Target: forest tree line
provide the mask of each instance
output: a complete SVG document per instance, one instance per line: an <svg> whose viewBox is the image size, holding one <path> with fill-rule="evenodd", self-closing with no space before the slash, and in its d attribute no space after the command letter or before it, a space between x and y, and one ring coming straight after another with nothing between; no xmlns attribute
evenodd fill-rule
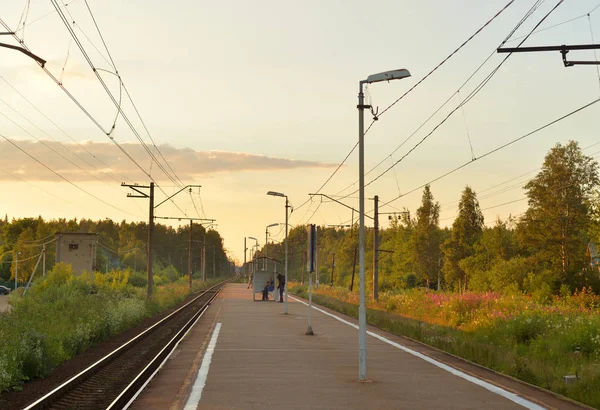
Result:
<svg viewBox="0 0 600 410"><path fill-rule="evenodd" d="M56 233L79 232L97 234L95 270L101 272L117 269L128 269L144 272L147 267L147 252L148 224L144 222L115 222L109 219L95 221L88 219L65 219L45 220L41 217L33 218L9 219L7 215L0 222L0 279L5 281L14 280L15 270L18 264L18 283L28 280L45 245L46 253L46 269L50 270L55 265ZM174 228L166 225L154 224L153 269L157 271L167 271L173 278L187 274L188 266L189 225ZM218 231L194 224L192 231L192 271L195 275L201 271L201 253L202 245L205 241L206 267L207 278L228 274L230 260L223 245L223 240ZM36 277L41 273L41 266L38 266Z"/></svg>
<svg viewBox="0 0 600 410"><path fill-rule="evenodd" d="M535 294L547 297L560 293L570 293L585 286L600 293L600 274L597 263L595 245L600 240L600 204L598 164L593 158L583 154L577 142L571 141L566 144L558 144L549 151L538 174L524 186L528 202L528 209L520 216L497 220L487 228L475 191L469 186L465 187L458 205L458 214L451 227L441 228L439 219L440 205L435 200L431 187L425 185L420 206L413 215L408 209L392 219L390 226L379 233L379 286L382 291L416 287L440 288L451 292L490 291ZM358 260L354 257L358 244L358 226L348 228L318 227L318 241L320 284L331 284L333 271L333 285L351 287L353 269L357 270L354 289L358 289ZM289 235L290 254L289 273L291 280L306 280L304 269L306 253L307 225L292 228ZM372 287L373 229L366 229L365 274L368 288ZM268 256L284 260L284 243L268 243ZM264 255L264 247L257 255Z"/></svg>

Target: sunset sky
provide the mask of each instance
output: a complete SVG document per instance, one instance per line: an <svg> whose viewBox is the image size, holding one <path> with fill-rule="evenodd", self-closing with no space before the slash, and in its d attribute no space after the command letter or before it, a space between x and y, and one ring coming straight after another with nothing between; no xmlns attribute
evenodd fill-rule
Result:
<svg viewBox="0 0 600 410"><path fill-rule="evenodd" d="M255 236L264 244L265 225L285 220L283 199L265 196L269 189L287 194L295 209L289 223L342 224L352 219L350 210L317 198L301 206L325 181L357 142L357 82L374 73L397 68L409 68L412 78L369 86L368 100L382 111L416 83L506 5L510 0L407 1L308 0L295 2L278 0L226 1L87 0L103 37L99 35L84 0L58 0L79 40L102 77L142 139L166 168L162 156L183 184L200 184L202 189L175 197L179 209L167 202L156 210L157 215L215 218L230 254L242 261L244 236ZM120 114L109 137L118 112L49 0L11 0L2 5L0 17L34 53L47 61L46 67L88 112L88 117L32 59L14 50L0 47L0 212L10 217L147 219L147 200L126 198L128 191L120 182L149 184L149 173L165 192L157 191L157 203L178 190L153 161ZM596 66L563 67L559 52L513 54L481 91L394 168L366 188L367 199L379 194L382 204L408 192L466 162L542 126L600 97L600 79ZM537 1L517 0L436 72L383 115L366 135L366 170L384 162L365 178L369 182L406 154L485 79L506 56L492 53ZM600 102L561 122L471 164L431 185L434 198L442 204L441 225L452 225L462 188L468 183L478 194L487 224L525 211L527 204L521 186L536 173L549 149L559 142L576 139L588 155L600 156ZM600 38L600 11L595 0L567 0L546 19L524 45L589 44ZM354 153L321 192L349 196L342 201L357 208L358 152ZM506 46L515 46L554 6L558 0L544 2L509 39ZM423 190L417 190L383 207L380 212L417 209ZM593 51L570 52L569 59L595 60ZM400 148L393 152L451 96L451 100ZM481 70L461 89L461 85L492 54ZM2 35L0 42L17 45L12 36ZM125 91L129 92L144 122L139 119ZM111 58L126 87L120 88ZM282 231L274 228L273 239L282 240ZM370 125L372 116L367 112L365 122Z"/></svg>

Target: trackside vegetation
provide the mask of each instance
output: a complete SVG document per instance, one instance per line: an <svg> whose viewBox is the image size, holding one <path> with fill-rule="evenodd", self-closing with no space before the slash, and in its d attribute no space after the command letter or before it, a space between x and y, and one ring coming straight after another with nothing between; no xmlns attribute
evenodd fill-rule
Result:
<svg viewBox="0 0 600 410"><path fill-rule="evenodd" d="M146 297L146 282L142 275L128 270L113 270L107 273L86 273L75 277L71 270L71 265L58 263L44 278L38 278L23 297L21 288L11 294L11 309L0 315L0 391L19 388L22 383L33 378L47 376L60 364L100 342L135 326L143 320L180 303L191 294L186 278L174 274L175 268L156 269L154 295L150 301ZM220 279L214 278L202 285L200 280L194 280L192 291L198 291L215 283Z"/></svg>

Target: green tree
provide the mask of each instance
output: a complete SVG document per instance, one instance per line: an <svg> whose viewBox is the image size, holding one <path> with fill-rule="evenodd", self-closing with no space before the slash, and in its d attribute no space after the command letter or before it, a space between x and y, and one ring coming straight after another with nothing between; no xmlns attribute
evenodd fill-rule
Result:
<svg viewBox="0 0 600 410"><path fill-rule="evenodd" d="M591 212L591 195L599 183L597 162L592 158L583 154L577 142L571 141L565 145L558 144L546 155L541 171L525 187L529 201L529 208L518 226L519 241L526 251L536 259L541 269L549 269L559 281L552 286L556 289L560 283L568 284L572 288L578 287L583 269L586 265L586 251L588 240L588 231L592 225Z"/></svg>
<svg viewBox="0 0 600 410"><path fill-rule="evenodd" d="M437 282L438 275L440 268L441 255L440 242L439 216L440 206L438 202L435 202L429 185L426 185L423 192L421 205L417 210L417 218L412 237L412 260L414 264L414 270L419 282L423 283L428 287Z"/></svg>
<svg viewBox="0 0 600 410"><path fill-rule="evenodd" d="M481 236L483 231L484 218L479 205L475 192L468 186L463 191L459 204L459 215L453 223L451 237L443 244L442 248L445 258L443 270L447 284L461 292L467 291L468 283L468 273L459 265L460 261L474 254L474 246Z"/></svg>

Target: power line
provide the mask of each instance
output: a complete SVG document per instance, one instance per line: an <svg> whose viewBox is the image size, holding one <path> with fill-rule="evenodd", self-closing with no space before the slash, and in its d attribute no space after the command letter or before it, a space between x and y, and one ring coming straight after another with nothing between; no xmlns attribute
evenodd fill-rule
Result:
<svg viewBox="0 0 600 410"><path fill-rule="evenodd" d="M533 35L552 29L560 26L580 19L590 15L591 14L599 8L600 8L600 3L593 8L593 9L588 12L578 16L561 22L541 29L533 32L532 35ZM510 40L505 41L507 42L511 42L516 41L525 37L526 36L519 36L521 37L516 37Z"/></svg>
<svg viewBox="0 0 600 410"><path fill-rule="evenodd" d="M76 204L56 195L55 194L27 181L24 179L8 171L1 168L0 167L0 171L1 171L7 174L16 179L26 183L31 186L44 192L47 194L52 196L71 205L81 207L81 205L77 204Z"/></svg>
<svg viewBox="0 0 600 410"><path fill-rule="evenodd" d="M365 176L367 176L384 163L388 158L392 159L393 165L384 172L387 172L403 159L402 157L399 161L393 161L392 156L431 120L435 116L448 104L485 65L497 52L497 46L476 69L468 77L460 86L457 91L453 93L422 123L405 139L387 156L366 172ZM524 22L540 5L542 1L538 0L522 18L513 29L507 38L501 43L503 44ZM442 124L457 110L467 103L471 96L472 92L469 96L442 121ZM337 195L356 185L357 180L346 187L337 193ZM492 77L498 69L509 56L491 73ZM428 76L441 66L441 63L427 75ZM359 191L356 190L343 197L345 198ZM484 81L485 85L491 78L489 75ZM478 86L473 90L477 92L481 90ZM408 94L408 92L399 97L401 99ZM444 60L445 61L455 53L456 51ZM409 90L410 93L416 86ZM486 26L484 25L478 32ZM505 8L510 5L509 3ZM486 25L490 23L489 21Z"/></svg>
<svg viewBox="0 0 600 410"><path fill-rule="evenodd" d="M512 4L515 0L511 0L499 11L473 34L443 60L418 82L412 87L397 99L381 112L378 116L379 117L384 114L413 90L417 87L438 69L457 53L490 24Z"/></svg>
<svg viewBox="0 0 600 410"><path fill-rule="evenodd" d="M57 12L71 36L77 45L102 86L109 97L117 109L118 112L129 127L148 154L156 163L159 168L171 181L177 185L178 183L167 171L156 158L141 137L141 136L122 109L120 102L116 100L116 99L99 73L93 62L66 18L56 0L51 0ZM114 129L116 122L116 118L111 130L106 134L112 139L114 138L110 135ZM118 73L114 73L119 79L121 88L122 86L122 81Z"/></svg>
<svg viewBox="0 0 600 410"><path fill-rule="evenodd" d="M415 150L424 142L456 112L472 99L486 86L512 54L510 52L492 71L467 97L466 99L459 104L439 123L427 134L409 150L398 160L372 180L365 184L365 188L375 182L392 169ZM557 4L542 18L525 38L521 41L517 47L521 46L529 37L533 32L559 5L563 3L564 0L559 0ZM357 189L348 195L351 195L359 191ZM525 20L522 20L518 27Z"/></svg>
<svg viewBox="0 0 600 410"><path fill-rule="evenodd" d="M153 181L156 182L150 175L110 134L114 128L114 123L111 130L107 131L101 125L46 67L42 66L38 61L38 63L46 73L88 117L121 151L127 158L131 161L147 176ZM55 0L51 0L61 18L96 75L99 80L114 103L117 103L112 94L98 73L98 69L96 69L76 35L70 27L65 17L60 8L55 2ZM130 123L120 107L117 105L119 111L144 148L169 179L177 185L179 185L157 160L151 152L131 122ZM25 50L29 51L26 45L17 35L13 33L13 37L20 43ZM12 32L9 26L0 18L0 23L4 26L7 31ZM177 209L185 215L187 215L175 202L171 200ZM156 185L166 197L166 192L156 183ZM119 82L122 86L122 81Z"/></svg>
<svg viewBox="0 0 600 410"><path fill-rule="evenodd" d="M76 188L80 191L86 194L112 208L135 217L139 217L131 213L123 210L107 202L86 190L68 179L59 173L54 170L50 167L20 147L13 141L1 133L0 136L16 148L38 163L58 177Z"/></svg>
<svg viewBox="0 0 600 410"><path fill-rule="evenodd" d="M45 147L77 168L86 173L93 178L106 185L116 190L117 188L100 179L100 178L86 170L57 151L45 142L39 139L12 119L2 112L0 114L24 132L34 139L40 143ZM15 110L10 105L0 98L0 101L10 108L16 113L29 122L33 125L32 123L19 113ZM62 144L47 134L46 135L67 150ZM74 153L69 150L74 155L81 159L78 155Z"/></svg>
<svg viewBox="0 0 600 410"><path fill-rule="evenodd" d="M52 14L56 13L56 9L51 11L39 17L28 23L23 25L22 27L18 27L15 31L15 33L17 33L22 30L26 27L28 27L42 19ZM73 3L78 0L73 0L65 4L63 3L65 8Z"/></svg>
<svg viewBox="0 0 600 410"><path fill-rule="evenodd" d="M595 104L600 101L600 98L599 98L576 109L528 133L523 135L487 152L475 159L468 161L457 167L441 175L422 185L394 198L387 202L380 205L380 207L385 206L394 201L409 194L421 189L427 185L429 185L471 164L503 149L515 143L549 127Z"/></svg>
<svg viewBox="0 0 600 410"><path fill-rule="evenodd" d="M122 86L140 121L154 147L160 155L163 160L169 169L182 186L184 185L180 178L177 175L160 150L156 145L149 130L146 125L144 121L127 88L120 77ZM113 67L118 75L118 70L102 34L101 32L87 0L84 0L89 13L91 17L107 53L111 61Z"/></svg>
<svg viewBox="0 0 600 410"><path fill-rule="evenodd" d="M125 180L130 179L122 174L116 172L105 162L99 158L82 145L76 140L68 133L64 129L59 126L47 116L39 109L26 97L9 82L0 74L0 78L10 87L33 108L48 121L62 133L66 136L78 146L87 153L99 162L104 166L109 169L115 174L121 176ZM122 182L114 177L111 177L117 182ZM97 169L95 166L86 161L90 165ZM47 135L46 131L43 133Z"/></svg>

